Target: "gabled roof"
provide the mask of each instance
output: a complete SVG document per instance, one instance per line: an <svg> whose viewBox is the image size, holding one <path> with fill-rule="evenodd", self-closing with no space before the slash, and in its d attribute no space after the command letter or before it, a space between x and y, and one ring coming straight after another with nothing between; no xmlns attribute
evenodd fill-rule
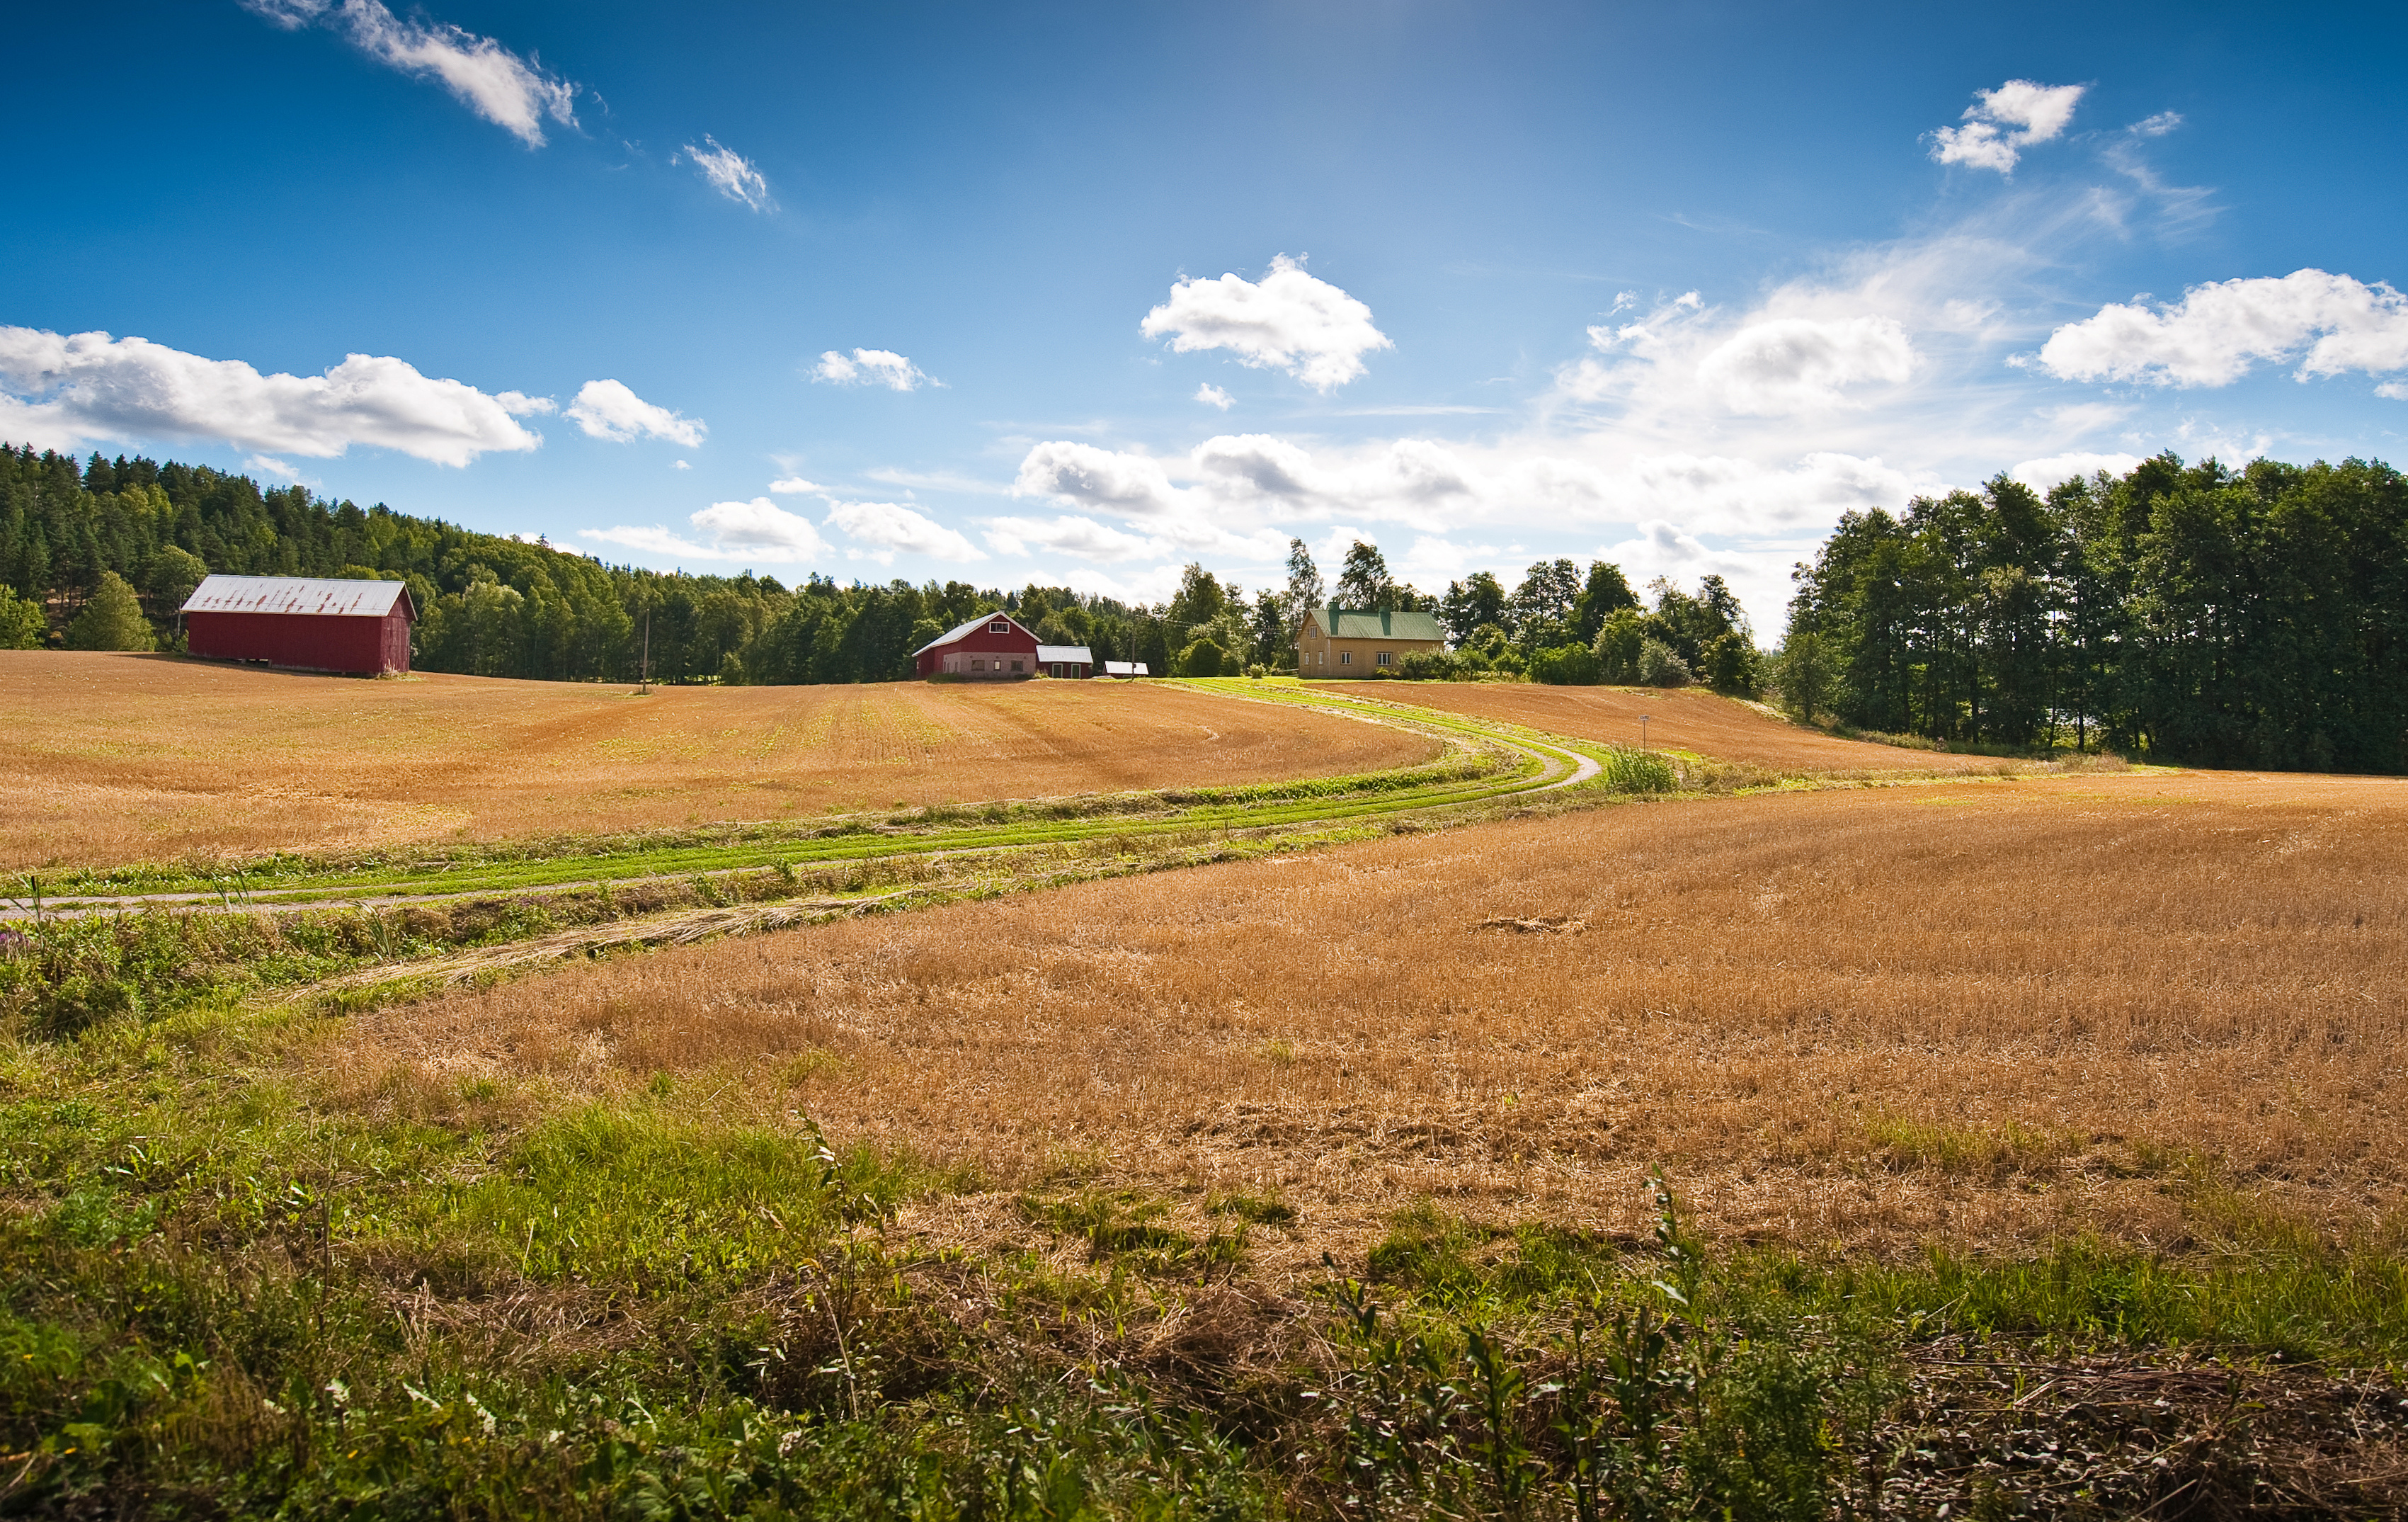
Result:
<svg viewBox="0 0 2408 1522"><path fill-rule="evenodd" d="M1009 614L1000 610L980 614L962 623L911 653L915 656L954 642L996 620L1003 620L1010 623L1024 634L1034 639L1034 634Z"/></svg>
<svg viewBox="0 0 2408 1522"><path fill-rule="evenodd" d="M1060 646L1039 644L1036 659L1041 663L1070 663L1094 664L1090 646Z"/></svg>
<svg viewBox="0 0 2408 1522"><path fill-rule="evenodd" d="M1418 641L1444 641L1444 631L1434 615L1426 612L1345 609L1335 603L1312 607L1306 615L1320 625L1329 639L1385 639Z"/></svg>
<svg viewBox="0 0 2408 1522"><path fill-rule="evenodd" d="M417 622L417 610L402 582L246 576L209 574L199 584L180 609L181 612L243 612L383 618L399 603L408 620Z"/></svg>

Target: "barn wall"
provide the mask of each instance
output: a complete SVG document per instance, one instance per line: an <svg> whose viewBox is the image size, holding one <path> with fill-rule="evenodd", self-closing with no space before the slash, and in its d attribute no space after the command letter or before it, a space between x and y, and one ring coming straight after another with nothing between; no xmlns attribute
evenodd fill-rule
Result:
<svg viewBox="0 0 2408 1522"><path fill-rule="evenodd" d="M374 673L390 669L408 670L408 623L397 614L384 618L316 616L306 614L196 612L185 615L189 653L209 658L261 661L298 668L350 673ZM402 657L397 667L388 663L388 627L400 625Z"/></svg>

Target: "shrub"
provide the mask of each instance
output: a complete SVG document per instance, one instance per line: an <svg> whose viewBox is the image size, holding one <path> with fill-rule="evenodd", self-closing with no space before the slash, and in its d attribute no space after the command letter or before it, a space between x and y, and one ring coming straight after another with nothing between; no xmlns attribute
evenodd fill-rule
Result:
<svg viewBox="0 0 2408 1522"><path fill-rule="evenodd" d="M1256 681L1262 681L1268 673L1264 665L1258 662L1248 665L1245 668L1244 675L1250 679Z"/></svg>
<svg viewBox="0 0 2408 1522"><path fill-rule="evenodd" d="M0 649L33 649L40 646L47 632L47 619L40 602L21 597L9 587L0 584Z"/></svg>
<svg viewBox="0 0 2408 1522"><path fill-rule="evenodd" d="M1219 677L1225 668L1225 654L1220 646L1208 638L1201 638L1191 643L1178 655L1176 674L1187 677Z"/></svg>
<svg viewBox="0 0 2408 1522"><path fill-rule="evenodd" d="M1631 747L1616 746L1609 748L1603 760L1602 778L1608 790L1616 793L1659 794L1676 791L1679 774L1669 758L1659 754Z"/></svg>
<svg viewBox="0 0 2408 1522"><path fill-rule="evenodd" d="M1702 652L1705 681L1717 692L1753 698L1761 688L1760 661L1751 638L1733 629L1709 641Z"/></svg>
<svg viewBox="0 0 2408 1522"><path fill-rule="evenodd" d="M71 649L95 651L150 651L156 648L156 639L133 586L114 571L104 571L95 594L67 629L67 643Z"/></svg>
<svg viewBox="0 0 2408 1522"><path fill-rule="evenodd" d="M1529 675L1535 682L1564 685L1595 685L1601 681L1599 662L1591 649L1577 645L1562 645L1539 652L1530 662Z"/></svg>
<svg viewBox="0 0 2408 1522"><path fill-rule="evenodd" d="M1689 668L1679 653L1660 640L1647 639L1641 643L1636 663L1636 679L1640 684L1654 687L1673 688L1688 685L1691 680Z"/></svg>
<svg viewBox="0 0 2408 1522"><path fill-rule="evenodd" d="M1396 676L1407 680L1458 680L1469 668L1467 658L1458 653L1441 651L1414 651L1404 655L1394 668Z"/></svg>

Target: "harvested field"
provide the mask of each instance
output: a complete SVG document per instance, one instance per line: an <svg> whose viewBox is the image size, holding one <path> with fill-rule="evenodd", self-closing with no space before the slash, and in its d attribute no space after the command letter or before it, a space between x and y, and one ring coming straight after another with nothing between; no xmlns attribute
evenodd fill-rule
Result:
<svg viewBox="0 0 2408 1522"><path fill-rule="evenodd" d="M2343 1235L2399 1231L2408 1171L2408 783L2201 773L2130 773L1751 797L1499 824L663 953L356 1017L321 1055L323 1082L366 1111L441 1111L478 1080L616 1093L684 1071L763 1116L809 1113L840 1139L864 1137L981 1170L1003 1190L1085 1177L1166 1193L1197 1211L1211 1190L1279 1195L1301 1213L1293 1230L1256 1238L1263 1269L1312 1272L1325 1247L1355 1263L1395 1212L1425 1197L1471 1218L1643 1230L1633 1181L1661 1160L1711 1233L1898 1256L1930 1240L2002 1252L2075 1231L2165 1249L2276 1218ZM906 1220L939 1240L1004 1242L1027 1229L1003 1193L938 1199Z"/></svg>
<svg viewBox="0 0 2408 1522"><path fill-rule="evenodd" d="M1994 772L2002 768L2000 760L1838 739L1778 720L1743 702L1698 688L1671 690L1391 681L1364 682L1312 682L1309 689L1436 709L1480 718L1499 720L1570 737L1632 745L1641 741L1640 715L1650 716L1645 738L1651 746L1692 752L1714 760L1757 766L1783 772L1842 773L1874 772Z"/></svg>
<svg viewBox="0 0 2408 1522"><path fill-rule="evenodd" d="M326 850L437 839L482 840L782 817L847 810L1176 786L1222 785L1382 769L1437 754L1436 741L1369 724L1151 684L1046 682L999 686L899 683L835 687L662 688L641 697L624 687L428 675L381 682L124 654L0 651L0 871L288 850Z"/></svg>

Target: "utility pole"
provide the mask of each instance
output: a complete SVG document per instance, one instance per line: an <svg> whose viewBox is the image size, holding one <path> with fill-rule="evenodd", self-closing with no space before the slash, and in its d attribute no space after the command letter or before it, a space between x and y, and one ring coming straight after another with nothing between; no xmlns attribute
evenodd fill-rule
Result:
<svg viewBox="0 0 2408 1522"><path fill-rule="evenodd" d="M1646 736L1646 726L1650 719L1649 715L1643 714L1639 717L1641 727L1641 748L1643 753L1648 749Z"/></svg>
<svg viewBox="0 0 2408 1522"><path fill-rule="evenodd" d="M649 637L652 607L648 587L644 611L641 663L639 673L639 694L649 694Z"/></svg>

